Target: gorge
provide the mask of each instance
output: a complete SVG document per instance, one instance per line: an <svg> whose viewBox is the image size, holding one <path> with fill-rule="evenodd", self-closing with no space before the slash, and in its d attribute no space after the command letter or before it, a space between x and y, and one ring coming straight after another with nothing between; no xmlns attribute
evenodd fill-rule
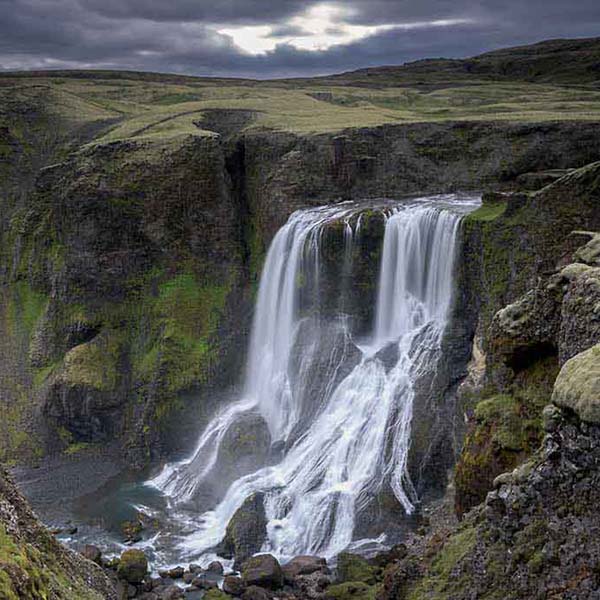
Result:
<svg viewBox="0 0 600 600"><path fill-rule="evenodd" d="M139 73L63 72L0 75L0 460L8 469L0 471L0 597L65 599L138 597L153 600L171 597L318 600L593 598L600 588L598 416L600 129L595 40L571 40L493 53L465 61L435 61L313 80L262 82L209 80ZM251 571L268 553L272 579L254 586Z"/></svg>

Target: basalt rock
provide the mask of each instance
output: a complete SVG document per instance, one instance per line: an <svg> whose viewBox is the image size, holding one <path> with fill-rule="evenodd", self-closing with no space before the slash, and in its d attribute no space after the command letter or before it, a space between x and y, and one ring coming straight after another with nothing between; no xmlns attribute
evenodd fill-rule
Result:
<svg viewBox="0 0 600 600"><path fill-rule="evenodd" d="M264 505L264 494L256 493L248 497L234 515L227 526L225 538L216 549L217 554L228 559L235 558L234 568L238 569L246 563L255 553L259 552L267 535L267 523Z"/></svg>
<svg viewBox="0 0 600 600"><path fill-rule="evenodd" d="M281 588L284 582L283 572L279 563L276 558L269 554L262 554L249 558L244 564L242 570L242 579L247 586L256 586L275 590Z"/></svg>

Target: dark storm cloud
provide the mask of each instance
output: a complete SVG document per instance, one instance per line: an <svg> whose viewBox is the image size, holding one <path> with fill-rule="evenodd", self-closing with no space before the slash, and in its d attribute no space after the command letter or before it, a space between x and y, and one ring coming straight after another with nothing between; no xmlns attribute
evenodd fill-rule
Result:
<svg viewBox="0 0 600 600"><path fill-rule="evenodd" d="M0 66L4 69L73 68L109 68L176 72L202 75L263 77L312 75L382 64L396 64L425 57L466 56L501 47L537 41L545 38L594 36L600 33L600 3L596 0L528 0L479 0L346 0L338 5L351 12L344 17L344 23L372 27L393 24L420 23L419 28L384 30L350 43L320 51L299 50L286 41L304 34L303 27L294 18L311 7L324 3L310 0L0 0ZM261 55L253 55L240 49L231 36L222 34L219 30L269 24L274 48ZM334 22L327 33L341 32L343 23ZM450 20L455 23L447 26L430 25L426 22Z"/></svg>

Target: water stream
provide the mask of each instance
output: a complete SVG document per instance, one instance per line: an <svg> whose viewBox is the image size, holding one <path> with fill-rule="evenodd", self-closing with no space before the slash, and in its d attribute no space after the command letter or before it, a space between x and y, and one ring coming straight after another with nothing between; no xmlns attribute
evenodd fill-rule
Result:
<svg viewBox="0 0 600 600"><path fill-rule="evenodd" d="M361 238L359 208L351 203L295 212L275 237L269 249L260 282L243 393L212 419L201 435L195 451L189 458L166 466L149 484L165 494L173 513L191 505L207 479L219 471L219 451L226 432L244 415L258 414L266 421L272 442L284 448L281 458L233 481L218 504L194 519L190 532L179 540L181 550L189 557L201 556L222 540L228 522L247 497L256 492L264 493L268 535L263 548L284 560L303 553L331 557L348 547L354 540L357 518L387 485L406 514L412 513L418 500L407 469L416 380L435 371L452 295L452 280L457 232L462 215L478 204L474 197L447 195L382 206L385 222L376 305L370 335L356 339L346 312L346 291L353 281L353 247ZM344 248L338 270L343 282L338 315L320 315L322 288L321 256L323 232L333 223L342 221L344 228ZM305 394L307 387L314 389L315 372L323 381L316 394ZM315 360L326 366L315 371Z"/></svg>

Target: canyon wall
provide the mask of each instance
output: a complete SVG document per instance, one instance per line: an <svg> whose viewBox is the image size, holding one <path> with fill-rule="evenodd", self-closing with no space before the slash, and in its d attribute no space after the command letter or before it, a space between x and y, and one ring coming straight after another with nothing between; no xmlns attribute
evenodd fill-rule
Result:
<svg viewBox="0 0 600 600"><path fill-rule="evenodd" d="M225 384L237 379L243 361L254 292L264 253L275 231L297 207L347 200L492 187L513 187L517 176L532 171L582 166L600 156L600 124L562 123L532 124L466 123L387 126L332 135L297 136L285 133L252 131L236 135L221 116L213 117L214 134L79 145L93 137L93 132L67 129L69 135L54 141L46 133L62 127L33 113L21 116L29 130L43 132L26 140L16 125L2 131L3 204L1 229L0 402L6 418L0 428L0 459L34 459L55 452L79 453L108 446L129 465L142 466L173 448L173 422L178 425L176 447L192 444L200 421L213 409ZM467 301L448 342L460 351L452 368L458 382L469 354L478 308L485 305L480 323L485 324L495 300L485 294L498 293L498 303L523 290L525 284L512 283L505 294L480 283L481 262L490 253L513 252L498 233L485 233L486 212L465 228ZM524 280L540 266L524 248L521 263L506 258ZM525 225L509 221L506 226L519 241ZM564 227L580 227L584 219L573 219Z"/></svg>

